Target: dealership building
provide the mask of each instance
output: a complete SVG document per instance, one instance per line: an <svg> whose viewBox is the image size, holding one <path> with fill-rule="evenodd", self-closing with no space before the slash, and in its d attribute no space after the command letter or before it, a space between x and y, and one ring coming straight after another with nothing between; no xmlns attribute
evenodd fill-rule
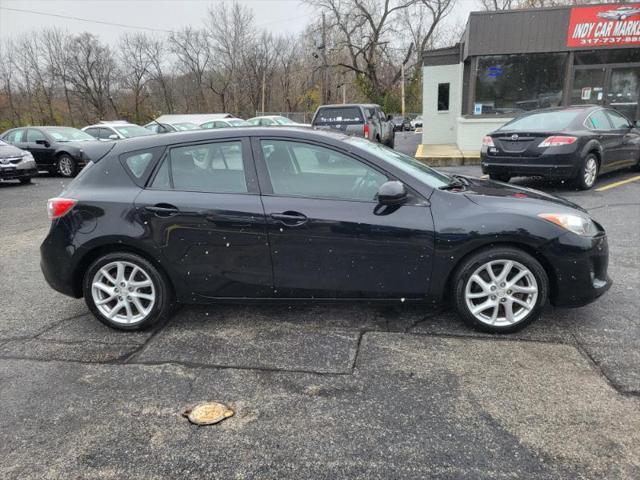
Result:
<svg viewBox="0 0 640 480"><path fill-rule="evenodd" d="M616 109L635 120L640 119L640 3L628 3L471 13L461 40L457 46L426 52L423 61L423 132L418 157L428 158L430 152L447 145L470 158L477 156L483 136L523 112L541 108L582 104L598 104Z"/></svg>

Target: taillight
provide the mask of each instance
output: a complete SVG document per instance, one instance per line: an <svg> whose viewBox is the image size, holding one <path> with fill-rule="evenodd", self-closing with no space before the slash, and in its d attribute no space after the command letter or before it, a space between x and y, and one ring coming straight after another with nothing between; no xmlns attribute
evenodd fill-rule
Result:
<svg viewBox="0 0 640 480"><path fill-rule="evenodd" d="M577 141L577 137L569 136L549 136L542 142L537 146L540 148L552 147L559 146L568 145L572 144Z"/></svg>
<svg viewBox="0 0 640 480"><path fill-rule="evenodd" d="M370 133L369 126L366 122L363 127L363 133L364 137L368 139Z"/></svg>
<svg viewBox="0 0 640 480"><path fill-rule="evenodd" d="M482 140L482 145L484 146L491 147L495 147L492 137L488 136L484 136Z"/></svg>
<svg viewBox="0 0 640 480"><path fill-rule="evenodd" d="M78 202L72 199L58 198L53 198L48 200L47 207L48 216L52 220L63 216Z"/></svg>

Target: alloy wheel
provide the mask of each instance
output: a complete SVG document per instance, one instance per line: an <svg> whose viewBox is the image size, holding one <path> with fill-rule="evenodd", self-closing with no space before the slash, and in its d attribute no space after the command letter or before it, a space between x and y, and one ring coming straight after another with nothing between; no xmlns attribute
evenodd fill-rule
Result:
<svg viewBox="0 0 640 480"><path fill-rule="evenodd" d="M103 266L95 273L91 286L92 299L97 309L107 318L114 322L122 324L135 324L144 321L152 310L156 302L156 292L150 276L144 269L133 263L126 261L114 261Z"/></svg>
<svg viewBox="0 0 640 480"><path fill-rule="evenodd" d="M73 165L73 161L69 158L65 156L64 156L62 157L61 157L58 163L58 168L61 174L66 177L70 177L73 173L74 166Z"/></svg>
<svg viewBox="0 0 640 480"><path fill-rule="evenodd" d="M476 269L467 281L465 288L465 302L472 315L479 321L487 325L496 326L511 326L524 320L534 309L538 296L538 284L532 272L521 263L511 260L494 260L486 263Z"/></svg>
<svg viewBox="0 0 640 480"><path fill-rule="evenodd" d="M585 185L591 187L594 183L596 178L597 172L597 162L594 157L589 157L586 161L584 171L584 181Z"/></svg>

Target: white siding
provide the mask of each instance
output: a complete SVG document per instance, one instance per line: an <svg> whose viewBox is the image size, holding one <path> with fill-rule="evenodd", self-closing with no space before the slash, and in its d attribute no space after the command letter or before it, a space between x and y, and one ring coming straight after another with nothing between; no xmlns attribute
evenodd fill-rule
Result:
<svg viewBox="0 0 640 480"><path fill-rule="evenodd" d="M454 144L456 140L456 132L457 120L461 113L462 82L463 64L432 66L423 67L423 125L422 144ZM437 112L438 83L450 83L450 103L448 112Z"/></svg>
<svg viewBox="0 0 640 480"><path fill-rule="evenodd" d="M456 143L460 151L480 151L483 136L500 127L512 119L509 118L465 118L459 117L457 120L457 132Z"/></svg>

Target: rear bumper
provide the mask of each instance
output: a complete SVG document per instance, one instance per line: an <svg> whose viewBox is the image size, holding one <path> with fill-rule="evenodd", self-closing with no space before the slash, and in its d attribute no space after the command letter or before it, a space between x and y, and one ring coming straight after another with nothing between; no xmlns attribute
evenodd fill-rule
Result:
<svg viewBox="0 0 640 480"><path fill-rule="evenodd" d="M553 270L552 283L552 290L550 300L554 306L563 307L579 307L593 302L607 291L612 286L612 281L608 274L608 245L605 233L595 237L582 237L568 232L547 245L543 253L548 263L547 267Z"/></svg>
<svg viewBox="0 0 640 480"><path fill-rule="evenodd" d="M9 168L3 167L5 168L0 168L0 180L10 180L28 178L32 178L38 174L37 168L29 169L25 169Z"/></svg>
<svg viewBox="0 0 640 480"><path fill-rule="evenodd" d="M46 281L55 290L69 296L77 298L81 297L81 291L75 283L74 273L78 257L77 250L69 240L69 228L55 228L55 223L45 238L40 248L41 256L40 266ZM64 217L53 222L65 222Z"/></svg>
<svg viewBox="0 0 640 480"><path fill-rule="evenodd" d="M481 166L483 174L495 175L522 176L540 176L554 178L573 178L578 174L579 164L574 154L533 157L525 157L495 156L489 155L485 152L481 152Z"/></svg>

